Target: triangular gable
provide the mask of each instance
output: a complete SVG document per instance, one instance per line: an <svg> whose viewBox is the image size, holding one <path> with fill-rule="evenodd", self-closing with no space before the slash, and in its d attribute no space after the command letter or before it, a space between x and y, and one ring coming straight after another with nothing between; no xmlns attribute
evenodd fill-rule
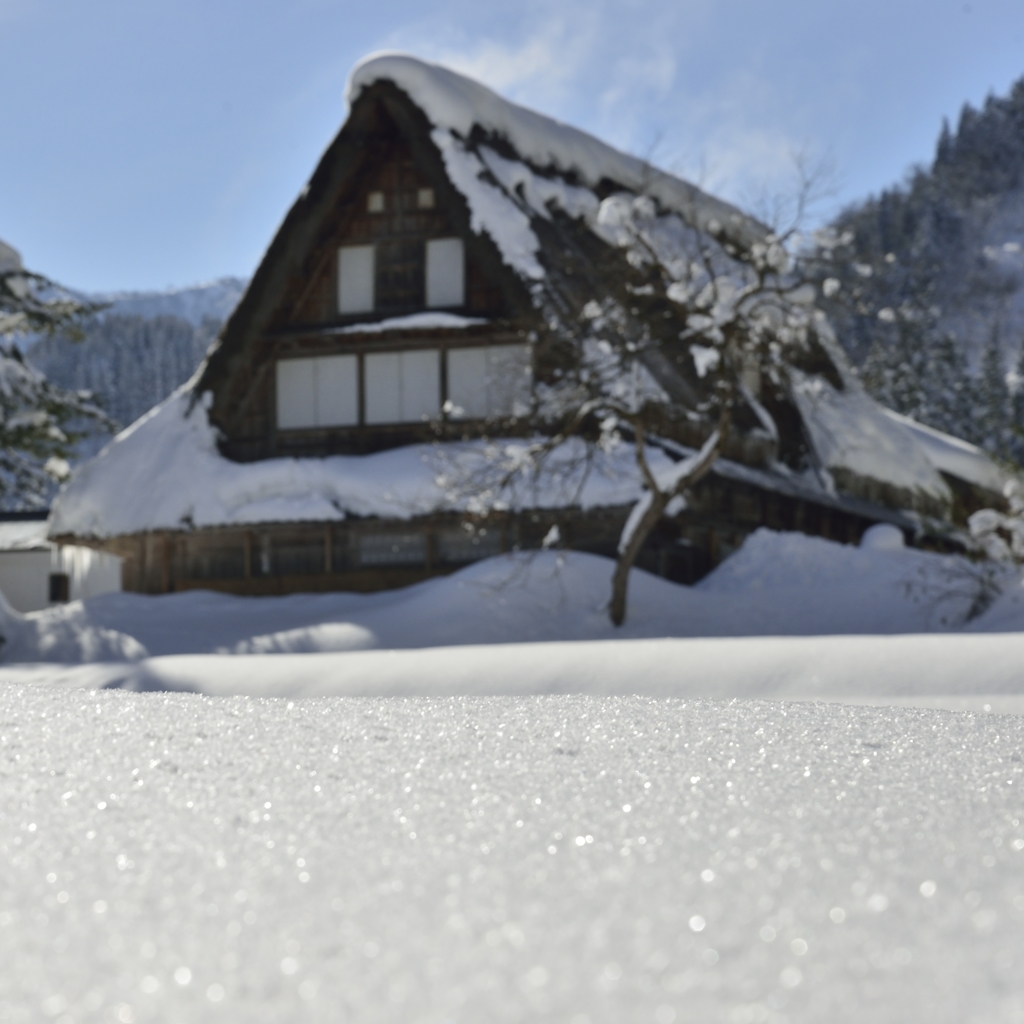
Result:
<svg viewBox="0 0 1024 1024"><path fill-rule="evenodd" d="M259 364L271 357L265 340L282 334L350 327L354 322L384 320L423 310L422 260L424 237L460 237L465 244L467 273L465 315L513 318L532 311L529 297L519 278L506 266L489 235L473 232L467 202L449 179L423 112L394 84L381 81L363 92L271 243L246 292L208 356L195 383L195 393L213 391L212 419L228 426L245 398ZM382 265L380 295L372 314L354 316L340 313L337 306L338 247L376 241ZM384 195L385 209L373 212L368 208L371 193ZM416 203L420 192L430 192L430 203Z"/></svg>

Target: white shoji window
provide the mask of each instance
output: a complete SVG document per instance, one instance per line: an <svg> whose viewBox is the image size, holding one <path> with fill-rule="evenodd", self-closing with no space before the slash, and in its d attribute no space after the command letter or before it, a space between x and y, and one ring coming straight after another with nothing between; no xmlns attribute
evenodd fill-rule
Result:
<svg viewBox="0 0 1024 1024"><path fill-rule="evenodd" d="M339 248L338 271L338 309L341 314L372 312L375 304L375 262L373 245L358 245Z"/></svg>
<svg viewBox="0 0 1024 1024"><path fill-rule="evenodd" d="M465 304L465 264L463 243L460 237L428 240L426 247L426 304L428 308L457 307Z"/></svg>
<svg viewBox="0 0 1024 1024"><path fill-rule="evenodd" d="M525 415L529 409L532 387L532 369L530 348L524 344L475 348L455 349L448 351L448 404L446 409L451 419L478 419Z"/></svg>
<svg viewBox="0 0 1024 1024"><path fill-rule="evenodd" d="M356 425L358 421L358 371L357 358L354 354L281 360L276 365L277 423L279 429L293 429Z"/></svg>
<svg viewBox="0 0 1024 1024"><path fill-rule="evenodd" d="M365 356L365 413L367 424L415 422L439 418L440 412L440 352L435 349L397 352L371 353Z"/></svg>

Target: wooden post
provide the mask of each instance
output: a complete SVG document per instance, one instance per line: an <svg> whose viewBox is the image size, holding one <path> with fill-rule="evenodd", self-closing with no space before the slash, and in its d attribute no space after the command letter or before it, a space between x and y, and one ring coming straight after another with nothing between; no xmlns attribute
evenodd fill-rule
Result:
<svg viewBox="0 0 1024 1024"><path fill-rule="evenodd" d="M161 592L166 594L170 592L171 588L170 557L170 540L166 533L161 534Z"/></svg>

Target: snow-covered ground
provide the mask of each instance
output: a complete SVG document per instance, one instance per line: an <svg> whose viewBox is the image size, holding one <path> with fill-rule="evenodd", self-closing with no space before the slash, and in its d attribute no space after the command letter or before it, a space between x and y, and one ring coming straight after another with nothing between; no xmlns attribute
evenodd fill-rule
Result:
<svg viewBox="0 0 1024 1024"><path fill-rule="evenodd" d="M288 653L436 647L451 645L676 637L924 633L965 628L984 631L990 624L1004 631L1024 629L1024 609L1015 604L1020 587L1012 586L986 613L966 623L983 583L985 571L964 560L890 545L895 528L882 527L860 548L796 534L759 530L712 574L692 588L675 584L636 570L631 576L628 618L621 630L610 626L606 611L613 563L584 553L550 551L506 556L481 561L457 573L403 589L370 594L297 594L279 598L241 598L203 590L157 597L114 593L7 620L5 662L45 660L71 662L111 659L100 638L122 646L124 659L187 653Z"/></svg>
<svg viewBox="0 0 1024 1024"><path fill-rule="evenodd" d="M21 1022L331 1022L556 1021L568 1024L718 1024L828 1022L998 1024L1024 1020L1024 718L834 705L583 697L263 700L0 686L3 806L0 812L0 1019Z"/></svg>
<svg viewBox="0 0 1024 1024"><path fill-rule="evenodd" d="M760 531L697 587L678 586L637 571L632 576L628 623L618 631L608 623L606 611L611 562L581 553L551 552L495 558L403 590L372 594L294 595L282 598L243 598L198 591L160 597L115 593L23 617L7 615L4 677L10 681L50 681L77 687L114 686L256 696L583 693L861 700L1024 711L1024 690L1017 667L1024 662L1024 591L1009 573L997 578L961 559L891 546L896 531L881 527L860 549L800 535ZM972 609L993 581L1007 588L986 612L969 619Z"/></svg>
<svg viewBox="0 0 1024 1024"><path fill-rule="evenodd" d="M701 585L687 589L635 572L627 627L613 631L604 614L611 563L588 555L552 552L492 560L400 592L244 599L199 592L154 598L119 593L27 616L4 612L5 657L0 680L0 1021L70 1024L162 1022L564 1022L568 1024L860 1024L1005 1024L1024 1019L1024 716L1024 678L1024 588L1008 573L994 605L967 621L985 581L965 562L900 548L883 529L861 549L761 530Z"/></svg>

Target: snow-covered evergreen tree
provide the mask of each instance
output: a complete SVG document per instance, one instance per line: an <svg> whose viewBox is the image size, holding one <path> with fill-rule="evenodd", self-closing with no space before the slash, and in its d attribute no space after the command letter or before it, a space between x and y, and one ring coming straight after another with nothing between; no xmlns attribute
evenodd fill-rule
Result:
<svg viewBox="0 0 1024 1024"><path fill-rule="evenodd" d="M71 331L79 318L94 309L44 277L24 269L16 250L0 243L0 507L6 510L45 507L56 483L67 475L74 446L89 428L109 423L105 414L98 408L87 391L68 391L49 382L38 370L26 364L15 338L24 332Z"/></svg>
<svg viewBox="0 0 1024 1024"><path fill-rule="evenodd" d="M977 380L977 402L975 408L975 416L977 423L977 436L981 445L997 456L1008 458L1012 455L1010 447L1011 433L1012 398L1007 385L1002 349L997 329L993 331L982 357L981 371Z"/></svg>
<svg viewBox="0 0 1024 1024"><path fill-rule="evenodd" d="M110 310L81 322L81 339L75 340L62 332L38 339L26 353L27 360L55 383L70 389L85 389L94 393L114 420L125 427L151 409L192 376L221 326L220 319L206 319L195 326L180 316L125 314Z"/></svg>

